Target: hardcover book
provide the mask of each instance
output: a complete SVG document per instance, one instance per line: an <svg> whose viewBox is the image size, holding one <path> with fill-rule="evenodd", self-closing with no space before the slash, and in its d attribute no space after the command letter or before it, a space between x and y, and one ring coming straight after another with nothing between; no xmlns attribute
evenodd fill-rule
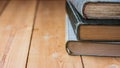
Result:
<svg viewBox="0 0 120 68"><path fill-rule="evenodd" d="M67 0L67 1L72 3L80 14L81 14L82 17L86 19L120 19L120 0Z"/></svg>
<svg viewBox="0 0 120 68"><path fill-rule="evenodd" d="M67 13L72 25L72 27L76 36L78 40L83 41L95 41L106 42L104 41L109 42L114 42L112 41L117 42L119 42L120 40L120 19L86 19L82 18L82 16L78 13L76 9L71 3L67 1L66 4L66 9Z"/></svg>

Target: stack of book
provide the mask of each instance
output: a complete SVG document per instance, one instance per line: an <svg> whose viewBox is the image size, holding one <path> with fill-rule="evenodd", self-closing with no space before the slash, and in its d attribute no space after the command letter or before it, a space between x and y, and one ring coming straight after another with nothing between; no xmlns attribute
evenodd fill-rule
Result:
<svg viewBox="0 0 120 68"><path fill-rule="evenodd" d="M66 46L66 50L69 55L84 55L101 56L120 56L120 0L66 0L66 13L67 11L66 20L66 39L67 37Z"/></svg>

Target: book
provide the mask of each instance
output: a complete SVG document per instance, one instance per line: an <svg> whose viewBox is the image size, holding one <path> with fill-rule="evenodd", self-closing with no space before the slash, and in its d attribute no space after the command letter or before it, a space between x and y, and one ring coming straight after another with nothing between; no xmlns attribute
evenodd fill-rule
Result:
<svg viewBox="0 0 120 68"><path fill-rule="evenodd" d="M72 3L80 14L82 14L80 15L86 19L120 19L120 0L66 0Z"/></svg>
<svg viewBox="0 0 120 68"><path fill-rule="evenodd" d="M120 40L120 19L85 19L79 14L78 13L76 9L71 3L67 1L66 4L66 9L68 16L70 20L75 34L78 40L85 41L85 40L88 41L97 41L106 42L104 41L108 42L106 41L110 42L114 42L112 41L119 42Z"/></svg>
<svg viewBox="0 0 120 68"><path fill-rule="evenodd" d="M77 56L82 55L97 56L120 56L120 52L119 54L120 50L120 44L117 44L113 43L115 44L107 43L101 43L95 42L97 43L93 42L86 42L74 41L70 41L68 42L67 42L66 46L66 50L69 55Z"/></svg>
<svg viewBox="0 0 120 68"><path fill-rule="evenodd" d="M120 50L120 42L89 42L81 41L77 40L77 39L74 32L68 16L66 14L66 50L69 55L76 56L83 55L98 56L120 56L120 52L119 54Z"/></svg>

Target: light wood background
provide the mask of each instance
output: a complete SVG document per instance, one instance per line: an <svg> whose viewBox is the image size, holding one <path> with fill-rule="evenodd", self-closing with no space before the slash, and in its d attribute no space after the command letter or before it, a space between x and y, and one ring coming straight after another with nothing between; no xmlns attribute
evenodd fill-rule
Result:
<svg viewBox="0 0 120 68"><path fill-rule="evenodd" d="M65 0L60 0L58 1L54 0L50 0L44 1L46 0L41 1L31 0L13 0L9 1L0 1L0 13L1 11L0 18L0 68L120 68L120 58L116 57L103 57L83 56L70 56L66 53L65 48L65 13L66 15L65 8Z"/></svg>

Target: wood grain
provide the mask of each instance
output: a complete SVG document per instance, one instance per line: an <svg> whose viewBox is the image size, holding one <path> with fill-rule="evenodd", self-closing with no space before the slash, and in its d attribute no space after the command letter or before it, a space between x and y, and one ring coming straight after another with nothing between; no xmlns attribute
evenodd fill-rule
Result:
<svg viewBox="0 0 120 68"><path fill-rule="evenodd" d="M2 15L0 19L0 68L25 68L27 56L28 51L29 47L30 39L32 30L34 15L35 11L36 1L11 1L6 8Z"/></svg>
<svg viewBox="0 0 120 68"><path fill-rule="evenodd" d="M27 68L82 68L82 64L79 56L77 57L69 56L65 50L65 2L63 1L40 1L39 3L38 10L37 14L36 21L33 33L32 41L30 51L28 60L28 64Z"/></svg>
<svg viewBox="0 0 120 68"><path fill-rule="evenodd" d="M8 2L7 0L0 0L0 17L5 8Z"/></svg>
<svg viewBox="0 0 120 68"><path fill-rule="evenodd" d="M83 60L84 66L86 68L120 68L120 58L118 57L99 57L87 56L83 56Z"/></svg>

